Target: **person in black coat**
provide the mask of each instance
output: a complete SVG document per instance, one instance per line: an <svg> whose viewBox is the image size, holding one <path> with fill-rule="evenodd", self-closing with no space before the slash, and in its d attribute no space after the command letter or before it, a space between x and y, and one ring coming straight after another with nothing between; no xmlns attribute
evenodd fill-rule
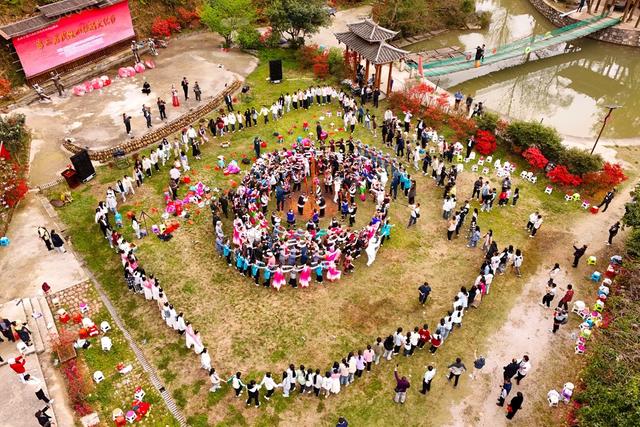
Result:
<svg viewBox="0 0 640 427"><path fill-rule="evenodd" d="M261 153L260 139L257 135L254 139L253 144L254 151L256 155L256 158L259 158Z"/></svg>
<svg viewBox="0 0 640 427"><path fill-rule="evenodd" d="M505 380L510 379L515 376L519 368L519 365L516 359L512 359L512 361L507 365L503 367L503 379Z"/></svg>
<svg viewBox="0 0 640 427"><path fill-rule="evenodd" d="M66 251L64 247L64 240L52 229L50 233L51 239L53 245L55 250L61 253L65 253Z"/></svg>
<svg viewBox="0 0 640 427"><path fill-rule="evenodd" d="M573 247L574 249L574 257L573 266L575 269L578 265L580 258L583 256L587 249L587 245L583 245L583 246L579 248L574 245Z"/></svg>
<svg viewBox="0 0 640 427"><path fill-rule="evenodd" d="M603 214L607 209L610 203L614 197L615 195L616 189L611 189L613 190L608 191L603 200L598 206L598 208L602 207L604 204L604 209L602 210Z"/></svg>
<svg viewBox="0 0 640 427"><path fill-rule="evenodd" d="M233 105L233 101L231 95L228 94L224 96L225 103L229 112L234 111Z"/></svg>
<svg viewBox="0 0 640 427"><path fill-rule="evenodd" d="M317 140L320 141L322 132L322 127L319 121L316 124L316 128Z"/></svg>
<svg viewBox="0 0 640 427"><path fill-rule="evenodd" d="M523 394L519 391L516 396L512 398L508 406L507 411L506 418L509 419L513 419L513 418L519 409L521 409L523 402Z"/></svg>
<svg viewBox="0 0 640 427"><path fill-rule="evenodd" d="M127 135L130 135L131 133L131 116L129 116L125 113L122 114L123 121Z"/></svg>

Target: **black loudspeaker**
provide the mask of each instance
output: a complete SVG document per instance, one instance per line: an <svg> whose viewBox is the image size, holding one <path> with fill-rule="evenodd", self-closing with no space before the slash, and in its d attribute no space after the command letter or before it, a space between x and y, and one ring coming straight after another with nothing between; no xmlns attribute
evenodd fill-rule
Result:
<svg viewBox="0 0 640 427"><path fill-rule="evenodd" d="M83 150L78 153L74 155L70 158L74 168L76 170L78 177L81 182L86 182L92 179L95 175L95 170L92 164L87 150Z"/></svg>
<svg viewBox="0 0 640 427"><path fill-rule="evenodd" d="M269 62L270 78L271 82L279 82L283 79L282 62L281 60L271 60Z"/></svg>

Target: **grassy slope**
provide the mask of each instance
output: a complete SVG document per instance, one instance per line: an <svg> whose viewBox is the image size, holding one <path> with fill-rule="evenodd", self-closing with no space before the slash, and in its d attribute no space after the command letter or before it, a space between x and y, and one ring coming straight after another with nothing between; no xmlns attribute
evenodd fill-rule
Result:
<svg viewBox="0 0 640 427"><path fill-rule="evenodd" d="M206 210L192 216L193 225L183 225L168 244L150 238L140 243L140 257L145 268L159 276L170 297L200 329L214 356L214 366L226 374L240 367L246 377L261 369L282 370L290 361L324 369L330 362L401 325L407 328L427 321L434 325L444 311L450 308L450 302L460 286L471 284L480 261L480 252L465 249L463 238L448 244L445 239L445 223L440 219L441 193L430 179L418 176L418 185L423 214L418 227L408 232L403 228L409 213L404 199L392 206L392 221L396 223L392 241L381 250L378 261L369 269L358 261L356 274L324 289L286 290L278 294L252 287L213 255L210 219ZM392 365L386 364L339 396L323 402L276 398L263 411L244 411L238 403L224 395L209 395L201 382L206 379L196 360L166 328L157 328L156 308L130 296L121 280L120 266L113 254L99 237L97 229L92 223L93 209L107 184L113 183L122 172L104 168L98 172L98 182L75 192L76 201L61 212L77 249L84 254L89 265L109 292L136 337L146 339L145 350L158 367L177 400L193 418L192 423L224 421L227 425L243 424L271 425L300 413L311 424L322 421L330 423L337 414L345 415L356 424L378 424L392 416L407 424L414 424L416 416L445 405L453 393L433 394L427 404L412 396L402 412L398 412L390 401ZM411 374L416 388L426 363L435 363L441 368L458 354L470 360L473 348L483 349L485 335L503 322L522 281L508 275L497 279L490 297L483 302L482 310L471 312L465 317L465 327L453 335L453 339L432 358L422 353L400 364L404 374ZM521 186L521 204L516 208L502 208L489 215L481 213L480 224L483 229L493 228L500 246L510 243L525 250L525 278L541 261L541 248L552 243L552 228L561 230L549 217L537 239L528 239L521 229L529 213L535 209L557 214L567 209L559 194L543 195L544 184L516 184ZM294 70L292 60L285 60L285 82L277 87L264 82L269 68L264 59L249 79L255 104L270 102L282 92L312 84L308 74ZM225 187L228 179L212 171L215 159L219 153L238 158L241 152L250 155L254 131L233 135L233 148L224 150L211 143L203 146L203 160L191 165L199 172L194 178ZM121 211L160 208L162 204L161 192L166 184L166 171L156 176ZM296 136L303 120L311 122L319 112L315 109L306 114L289 114L277 126L258 127L259 134L269 141L269 150L276 146L271 133L275 128L284 133L296 123ZM423 280L429 280L434 288L433 298L425 310L416 305L416 286ZM459 192L461 196L469 191L474 176L466 172L460 179ZM356 137L377 144L364 130L356 129Z"/></svg>

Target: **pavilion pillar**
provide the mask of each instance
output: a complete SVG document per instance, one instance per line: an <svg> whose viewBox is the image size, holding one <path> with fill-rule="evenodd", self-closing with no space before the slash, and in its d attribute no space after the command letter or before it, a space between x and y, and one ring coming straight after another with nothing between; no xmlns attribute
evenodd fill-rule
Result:
<svg viewBox="0 0 640 427"><path fill-rule="evenodd" d="M631 6L629 10L629 16L627 17L627 21L631 21L633 18L634 12L636 8L637 4L637 1L635 0L631 0Z"/></svg>
<svg viewBox="0 0 640 427"><path fill-rule="evenodd" d="M392 86L392 72L393 62L390 62L389 65L389 69L387 85L387 89L386 93L388 97L389 96L391 92Z"/></svg>
<svg viewBox="0 0 640 427"><path fill-rule="evenodd" d="M623 15L621 21L621 23L624 23L626 20L631 6L634 0L626 0L625 5L623 11Z"/></svg>
<svg viewBox="0 0 640 427"><path fill-rule="evenodd" d="M370 63L368 59L366 59L365 74L365 83L368 82L369 75L369 71Z"/></svg>
<svg viewBox="0 0 640 427"><path fill-rule="evenodd" d="M354 56L353 65L353 80L354 82L357 81L357 67L359 63L359 54L356 53ZM355 54L355 51L354 52Z"/></svg>
<svg viewBox="0 0 640 427"><path fill-rule="evenodd" d="M595 8L593 12L596 13L598 10L600 6L601 0L598 0L596 4Z"/></svg>
<svg viewBox="0 0 640 427"><path fill-rule="evenodd" d="M381 79L381 71L382 67L380 64L376 64L375 67L375 72L374 89L380 89Z"/></svg>

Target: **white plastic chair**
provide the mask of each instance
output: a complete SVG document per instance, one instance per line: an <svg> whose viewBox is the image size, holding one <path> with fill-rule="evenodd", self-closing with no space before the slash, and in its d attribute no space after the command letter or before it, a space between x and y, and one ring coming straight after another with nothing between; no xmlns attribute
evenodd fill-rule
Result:
<svg viewBox="0 0 640 427"><path fill-rule="evenodd" d="M103 333L105 333L112 329L107 321L102 321L100 325L100 328Z"/></svg>
<svg viewBox="0 0 640 427"><path fill-rule="evenodd" d="M579 300L577 301L575 301L572 308L572 312L578 314L580 314L581 311L585 309L586 305L583 301Z"/></svg>
<svg viewBox="0 0 640 427"><path fill-rule="evenodd" d="M103 371L95 371L93 375L94 382L98 383L102 382L105 378L103 373L101 372Z"/></svg>
<svg viewBox="0 0 640 427"><path fill-rule="evenodd" d="M112 341L109 337L105 336L104 335L101 339L101 346L103 351L110 351L112 347Z"/></svg>

